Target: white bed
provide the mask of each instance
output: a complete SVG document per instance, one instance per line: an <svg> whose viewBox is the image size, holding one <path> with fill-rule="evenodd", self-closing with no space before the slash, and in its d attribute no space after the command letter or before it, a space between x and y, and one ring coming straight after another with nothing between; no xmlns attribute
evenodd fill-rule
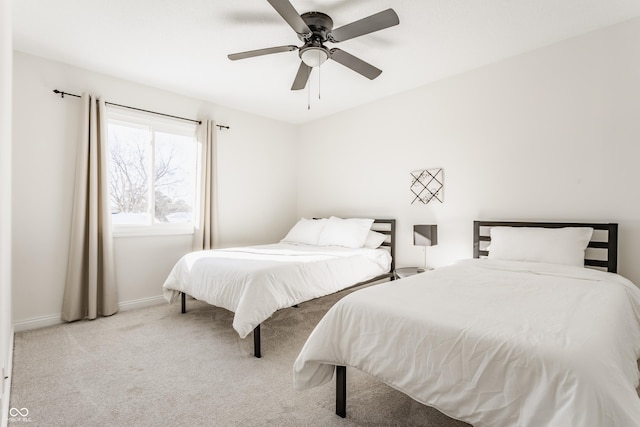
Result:
<svg viewBox="0 0 640 427"><path fill-rule="evenodd" d="M306 301L331 294L352 286L384 278L391 278L392 264L391 250L385 248L393 242L394 220L376 220L377 224L388 224L387 229L378 231L385 240L376 247L351 247L300 243L299 239L294 243L285 241L274 244L191 252L182 257L173 268L163 286L164 297L171 303L176 301L180 295L189 295L212 305L224 308L234 313L233 327L242 339L254 330L255 356L260 357L259 325L280 309L291 307ZM322 222L306 220L315 227Z"/></svg>
<svg viewBox="0 0 640 427"><path fill-rule="evenodd" d="M294 364L294 386L301 390L329 382L338 366L337 413L345 417L345 366L355 367L374 376L418 401L475 426L637 426L640 421L640 401L636 389L640 378L637 361L640 356L640 289L620 275L571 265L494 259L473 259L350 294L335 305L315 328Z"/></svg>

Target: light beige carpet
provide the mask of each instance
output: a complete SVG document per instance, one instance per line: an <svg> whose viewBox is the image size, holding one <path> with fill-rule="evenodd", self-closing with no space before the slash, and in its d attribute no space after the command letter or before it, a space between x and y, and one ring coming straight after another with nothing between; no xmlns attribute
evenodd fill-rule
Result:
<svg viewBox="0 0 640 427"><path fill-rule="evenodd" d="M329 307L349 291L345 291L278 312L262 325L262 359L253 358L253 337L242 340L232 328L232 313L194 300L187 300L187 314L181 314L179 304L162 305L119 313L111 317L62 325L16 334L10 408L28 409L28 425L22 420L10 421L9 426L367 426L408 426L459 427L468 425L449 418L437 411L420 404L372 377L354 369L348 369L347 419L335 415L335 382L307 391L295 391L292 386L292 365L308 335Z"/></svg>

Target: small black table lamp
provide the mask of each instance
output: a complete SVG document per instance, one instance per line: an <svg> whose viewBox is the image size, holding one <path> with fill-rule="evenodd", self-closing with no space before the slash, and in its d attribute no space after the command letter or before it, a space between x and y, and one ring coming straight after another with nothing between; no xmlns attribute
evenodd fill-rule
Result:
<svg viewBox="0 0 640 427"><path fill-rule="evenodd" d="M415 246L425 246L425 264L424 268L427 269L426 258L426 246L433 246L437 245L437 225L414 225L413 241Z"/></svg>

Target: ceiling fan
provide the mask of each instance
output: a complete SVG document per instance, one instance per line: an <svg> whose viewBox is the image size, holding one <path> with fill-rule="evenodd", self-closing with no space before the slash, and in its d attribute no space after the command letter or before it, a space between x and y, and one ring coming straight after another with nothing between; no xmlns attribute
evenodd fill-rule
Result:
<svg viewBox="0 0 640 427"><path fill-rule="evenodd" d="M288 0L267 0L297 34L298 38L305 43L301 46L287 45L241 52L227 55L230 60L236 60L271 54L298 50L301 62L292 86L290 90L300 90L305 88L313 67L321 66L326 60L331 59L372 80L379 76L382 71L370 64L338 48L329 48L325 46L326 42L337 43L387 28L399 24L399 18L393 9L388 9L335 29L333 29L333 20L326 14L319 12L308 12L300 15Z"/></svg>

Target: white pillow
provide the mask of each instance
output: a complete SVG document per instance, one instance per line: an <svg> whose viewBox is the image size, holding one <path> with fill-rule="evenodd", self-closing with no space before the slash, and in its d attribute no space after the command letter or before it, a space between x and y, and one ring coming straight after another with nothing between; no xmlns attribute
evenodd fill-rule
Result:
<svg viewBox="0 0 640 427"><path fill-rule="evenodd" d="M494 227L490 229L491 240L488 258L494 259L549 263L580 266L584 266L585 250L592 236L593 229L588 227L541 228L533 227Z"/></svg>
<svg viewBox="0 0 640 427"><path fill-rule="evenodd" d="M292 243L314 245L318 245L320 235L327 221L326 218L314 220L312 219L301 218L292 228L281 242L282 243Z"/></svg>
<svg viewBox="0 0 640 427"><path fill-rule="evenodd" d="M386 239L386 235L369 229L364 245L365 248L369 248L374 249L378 248Z"/></svg>
<svg viewBox="0 0 640 427"><path fill-rule="evenodd" d="M318 245L323 246L339 246L353 248L359 248L363 247L370 229L374 221L373 219L368 219L354 218L344 219L332 216L327 221L325 226L320 234Z"/></svg>

